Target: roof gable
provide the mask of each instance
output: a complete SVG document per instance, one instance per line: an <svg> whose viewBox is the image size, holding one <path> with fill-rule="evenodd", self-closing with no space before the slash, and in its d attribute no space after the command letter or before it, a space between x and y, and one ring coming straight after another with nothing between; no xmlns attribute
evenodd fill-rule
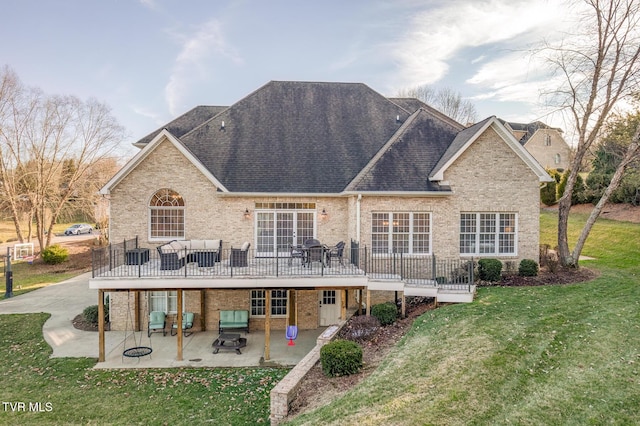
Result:
<svg viewBox="0 0 640 426"><path fill-rule="evenodd" d="M208 179L222 192L227 192L227 190L221 182L207 170L197 158L173 135L168 130L163 129L132 158L100 189L99 193L104 195L109 194L112 189L119 184L122 180L154 151L162 142L167 141L172 144Z"/></svg>
<svg viewBox="0 0 640 426"><path fill-rule="evenodd" d="M484 120L459 132L456 137L442 157L435 166L430 176L430 180L435 181L444 181L444 173L455 161L485 130L491 126L501 138L538 177L541 182L550 182L552 179L540 165L514 137L510 131L493 115Z"/></svg>

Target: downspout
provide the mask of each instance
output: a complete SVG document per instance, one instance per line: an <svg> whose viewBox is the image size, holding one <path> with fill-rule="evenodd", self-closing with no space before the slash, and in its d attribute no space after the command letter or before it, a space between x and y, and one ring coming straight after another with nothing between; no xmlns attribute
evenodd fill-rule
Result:
<svg viewBox="0 0 640 426"><path fill-rule="evenodd" d="M362 195L358 194L357 198L356 209L356 240L359 244L360 240L360 236L361 230L360 231L361 223L361 203Z"/></svg>

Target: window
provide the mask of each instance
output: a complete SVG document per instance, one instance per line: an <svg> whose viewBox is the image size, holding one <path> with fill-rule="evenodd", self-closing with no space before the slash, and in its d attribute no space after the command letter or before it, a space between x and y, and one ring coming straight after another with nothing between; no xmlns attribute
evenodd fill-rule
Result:
<svg viewBox="0 0 640 426"><path fill-rule="evenodd" d="M175 239L184 238L184 200L178 193L170 189L161 189L152 196L149 206L149 225L150 239Z"/></svg>
<svg viewBox="0 0 640 426"><path fill-rule="evenodd" d="M258 256L272 256L276 251L282 255L289 255L289 245L303 244L308 239L314 238L316 223L316 203L256 203L256 243Z"/></svg>
<svg viewBox="0 0 640 426"><path fill-rule="evenodd" d="M431 213L410 213L372 213L372 253L377 254L397 253L418 254L430 254L431 231L430 226Z"/></svg>
<svg viewBox="0 0 640 426"><path fill-rule="evenodd" d="M285 317L287 314L288 294L288 290L271 290L271 311L270 315L273 316ZM266 310L266 305L265 290L251 290L251 316L265 316Z"/></svg>
<svg viewBox="0 0 640 426"><path fill-rule="evenodd" d="M149 301L150 311L161 311L167 314L173 313L177 313L177 291L150 291L150 297Z"/></svg>
<svg viewBox="0 0 640 426"><path fill-rule="evenodd" d="M462 213L460 219L460 254L473 255L516 255L516 213Z"/></svg>
<svg viewBox="0 0 640 426"><path fill-rule="evenodd" d="M551 146L551 136L549 134L545 134L545 146Z"/></svg>
<svg viewBox="0 0 640 426"><path fill-rule="evenodd" d="M556 155L555 153L554 160L555 164L560 164L561 160L561 157L559 153L557 153Z"/></svg>

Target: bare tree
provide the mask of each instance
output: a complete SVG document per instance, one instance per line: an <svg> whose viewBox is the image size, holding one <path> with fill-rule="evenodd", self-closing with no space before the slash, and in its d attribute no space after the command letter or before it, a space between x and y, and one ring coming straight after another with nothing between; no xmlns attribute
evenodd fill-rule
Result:
<svg viewBox="0 0 640 426"><path fill-rule="evenodd" d="M463 124L474 123L477 119L477 113L474 104L467 100L463 99L461 94L447 87L436 89L428 85L422 85L416 87L400 90L397 95L399 97L409 97L418 99L438 110L453 119Z"/></svg>
<svg viewBox="0 0 640 426"><path fill-rule="evenodd" d="M47 96L38 90L25 88L12 70L5 66L0 75L0 82L8 82L0 88L0 172L3 191L8 203L20 241L26 240L20 223L25 214L29 222L35 221L37 238L41 248L50 245L53 227L65 205L86 185L96 164L111 156L124 136L124 130L115 120L107 106L92 99L84 102L73 96Z"/></svg>
<svg viewBox="0 0 640 426"><path fill-rule="evenodd" d="M640 68L640 36L639 15L640 3L634 0L583 0L589 10L580 19L579 28L584 31L556 46L545 46L551 63L563 82L558 90L549 95L553 103L567 112L573 124L577 140L576 150L565 190L559 202L558 245L560 261L565 266L577 267L580 254L592 227L611 194L619 184L625 169L638 152L638 139L640 129L636 131L628 148L609 185L583 228L573 251L569 250L568 235L568 222L572 193L583 159L598 138L609 117L621 102L631 98L638 92L638 80Z"/></svg>

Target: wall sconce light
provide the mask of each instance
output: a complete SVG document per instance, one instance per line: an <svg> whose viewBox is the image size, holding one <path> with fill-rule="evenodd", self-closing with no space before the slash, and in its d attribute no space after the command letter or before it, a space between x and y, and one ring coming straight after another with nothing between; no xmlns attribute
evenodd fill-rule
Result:
<svg viewBox="0 0 640 426"><path fill-rule="evenodd" d="M249 208L246 208L244 213L244 217L245 219L249 219L250 217L250 213L248 209Z"/></svg>
<svg viewBox="0 0 640 426"><path fill-rule="evenodd" d="M320 215L322 219L326 219L328 215L325 208L323 208L321 213L320 214Z"/></svg>

